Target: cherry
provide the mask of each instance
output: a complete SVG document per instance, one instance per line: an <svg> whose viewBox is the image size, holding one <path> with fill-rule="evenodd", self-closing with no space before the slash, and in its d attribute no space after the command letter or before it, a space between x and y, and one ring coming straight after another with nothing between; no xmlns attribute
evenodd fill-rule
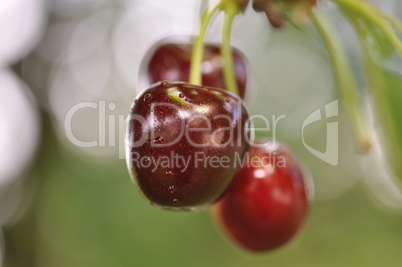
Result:
<svg viewBox="0 0 402 267"><path fill-rule="evenodd" d="M139 188L152 204L170 209L198 209L212 204L223 194L236 172L235 162L243 158L249 147L250 130L247 110L238 96L227 91L219 89L198 86L177 82L160 82L153 85L138 95L130 111L127 129L127 140L130 144L126 148L128 168Z"/></svg>
<svg viewBox="0 0 402 267"><path fill-rule="evenodd" d="M150 56L147 66L147 70L149 82L153 83L164 80L175 81L188 81L191 61L192 45L190 44L165 43L157 47ZM211 44L206 44L204 54L204 59L202 67L202 85L220 88L225 88L225 84L223 76L223 60L220 54L220 49L219 45ZM246 97L247 75L247 64L244 56L238 49L233 49L233 56L234 66L239 94L243 99Z"/></svg>
<svg viewBox="0 0 402 267"><path fill-rule="evenodd" d="M215 206L215 214L225 230L233 240L246 249L255 252L265 252L281 247L292 239L302 226L306 218L309 207L305 178L300 166L285 147L277 143L261 141L252 145L248 154L245 159L243 167L239 170L222 199Z"/></svg>

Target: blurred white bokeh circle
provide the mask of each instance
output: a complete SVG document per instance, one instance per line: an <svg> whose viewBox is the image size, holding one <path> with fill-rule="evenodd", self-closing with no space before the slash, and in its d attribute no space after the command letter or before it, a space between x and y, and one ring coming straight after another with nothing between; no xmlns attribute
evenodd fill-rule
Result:
<svg viewBox="0 0 402 267"><path fill-rule="evenodd" d="M375 197L375 200L382 206L394 210L402 211L402 194L400 180L390 166L387 153L384 148L388 147L384 138L378 129L378 124L379 118L376 118L373 111L373 107L368 105L367 112L370 123L370 132L372 133L373 141L373 146L369 154L362 158L360 163L365 174L363 180L370 190L371 194Z"/></svg>
<svg viewBox="0 0 402 267"><path fill-rule="evenodd" d="M4 65L13 63L27 54L34 48L41 37L46 21L46 5L45 0L0 0L0 37L1 41L0 46L0 65Z"/></svg>
<svg viewBox="0 0 402 267"><path fill-rule="evenodd" d="M114 56L109 46L110 40L109 38L114 28L114 21L118 13L109 10L96 13L76 23L73 27L59 26L69 31L65 38L65 48L60 51L55 49L53 54L47 53L45 48L40 54L54 62L48 78L48 83L50 110L55 116L54 124L62 144L76 152L84 152L86 156L113 158L117 159L120 145L124 143L124 131L119 128L119 116L125 117L136 94L135 87L131 87L126 84L115 69ZM73 143L66 127L66 122L71 129L74 139L84 142L96 142L96 146L84 147ZM78 105L83 107L73 112ZM93 108L86 107L89 103ZM115 128L109 132L110 127ZM116 136L110 135L111 131Z"/></svg>
<svg viewBox="0 0 402 267"><path fill-rule="evenodd" d="M25 84L20 81L10 70L0 70L0 185L8 182L19 175L24 171L31 162L39 142L40 134L40 122L37 105Z"/></svg>
<svg viewBox="0 0 402 267"><path fill-rule="evenodd" d="M335 166L330 165L307 151L306 147L302 146L303 159L312 174L315 184L316 200L328 200L340 197L354 186L362 178L363 172L360 163L362 155L357 152L358 150L350 124L346 112L340 103L339 115L335 121L327 120L316 122L314 126L308 126L314 129L306 129L311 132L306 137L306 143L313 148L326 153L326 144L329 142L338 142L337 151L338 164ZM326 126L328 122L334 122L338 123L337 141L327 139L327 132L328 130Z"/></svg>
<svg viewBox="0 0 402 267"><path fill-rule="evenodd" d="M186 36L193 35L198 29L198 11L200 1L190 0L167 0L163 1L143 1L139 3L133 2L119 20L115 29L112 42L113 50L119 70L126 81L135 88L137 87L137 79L140 68L140 62L151 46L164 37L171 35L178 35L182 34ZM138 92L144 88L137 88Z"/></svg>

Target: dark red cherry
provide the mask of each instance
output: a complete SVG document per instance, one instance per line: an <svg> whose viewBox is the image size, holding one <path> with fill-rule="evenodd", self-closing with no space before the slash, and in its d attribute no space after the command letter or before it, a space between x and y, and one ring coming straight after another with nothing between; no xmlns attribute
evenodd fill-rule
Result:
<svg viewBox="0 0 402 267"><path fill-rule="evenodd" d="M192 48L192 44L183 44L167 43L159 46L154 50L150 57L147 67L147 71L149 78L149 82L153 83L164 80L175 81L184 81L188 83L191 60ZM221 88L225 88L225 84L223 74L223 59L220 55L220 45L208 44L205 46L204 59L202 65L202 84L206 86ZM247 66L244 55L238 49L233 49L233 55L235 74L240 97L244 99L246 95L247 77Z"/></svg>
<svg viewBox="0 0 402 267"><path fill-rule="evenodd" d="M290 241L301 228L306 218L309 208L309 203L305 178L300 166L285 147L276 143L260 141L250 147L250 151L246 156L243 167L239 170L222 199L215 205L215 213L222 226L231 238L242 247L252 252L266 252L281 247Z"/></svg>
<svg viewBox="0 0 402 267"><path fill-rule="evenodd" d="M250 131L247 110L238 96L224 90L179 83L160 82L143 91L136 99L130 111L127 129L127 139L129 143L126 147L128 169L139 188L152 204L166 208L175 209L198 209L212 204L223 194L236 172L236 162L243 158L249 146Z"/></svg>

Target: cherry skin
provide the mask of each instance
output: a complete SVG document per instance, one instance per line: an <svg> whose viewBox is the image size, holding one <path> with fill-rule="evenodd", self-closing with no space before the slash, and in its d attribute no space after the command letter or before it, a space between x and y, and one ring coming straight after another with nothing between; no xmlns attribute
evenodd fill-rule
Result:
<svg viewBox="0 0 402 267"><path fill-rule="evenodd" d="M242 247L253 252L264 252L276 249L289 242L301 228L306 218L309 208L309 203L305 178L300 166L284 146L267 141L261 141L256 143L259 147L254 144L250 147L249 153L246 157L242 167L238 172L223 197L214 207L215 215L222 226L231 238Z"/></svg>
<svg viewBox="0 0 402 267"><path fill-rule="evenodd" d="M182 81L187 82L189 78L190 68L191 63L192 45L190 44L183 44L167 43L161 45L156 48L150 57L147 68L147 71L150 83L153 83L164 80L175 81ZM223 73L223 60L220 54L220 46L212 44L206 44L204 52L204 59L202 69L202 84L206 86L221 88L226 88L225 85ZM244 99L246 95L247 77L247 66L244 55L237 49L233 49L233 57L235 73L239 94Z"/></svg>
<svg viewBox="0 0 402 267"><path fill-rule="evenodd" d="M147 199L154 205L169 209L178 209L187 210L198 209L211 205L223 194L236 172L235 161L243 158L249 147L250 129L247 111L241 99L236 95L220 89L197 86L178 82L160 82L153 85L138 95L130 111L126 138L129 143L126 147L127 163L131 176ZM226 163L221 164L222 158ZM214 162L211 161L214 156Z"/></svg>

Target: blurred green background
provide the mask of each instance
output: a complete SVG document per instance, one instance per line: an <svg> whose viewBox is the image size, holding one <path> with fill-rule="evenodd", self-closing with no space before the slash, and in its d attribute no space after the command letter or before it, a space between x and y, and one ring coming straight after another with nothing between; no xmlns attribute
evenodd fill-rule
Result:
<svg viewBox="0 0 402 267"><path fill-rule="evenodd" d="M0 256L6 267L163 266L402 266L402 196L375 155L364 156L356 153L348 121L340 102L339 127L339 165L334 167L313 156L304 146L301 134L303 121L313 112L338 98L329 58L316 32L310 29L303 32L290 28L283 31L273 31L263 17L249 10L234 22L233 44L245 53L249 61L253 92L249 100L250 112L268 117L286 115L277 132L277 138L288 144L308 167L315 184L316 194L306 227L293 243L279 251L258 255L242 252L221 233L208 211L185 213L164 211L151 206L138 192L129 177L124 159L120 158L124 144L124 131L119 124L119 116L124 118L135 96L145 85L138 75L143 55L157 41L166 36L188 36L196 32L201 2L194 0L139 1L87 0L83 1L51 0L9 0L0 5L0 35L7 21L18 21L21 28L9 46L0 44L1 74L0 89L7 93L13 87L1 82L6 75L16 82L18 88L29 101L26 113L13 99L1 98L0 103L11 103L21 111L19 117L14 113L3 113L13 118L12 124L1 124L17 129L25 125L26 114L36 114L39 119L37 123L21 130L21 135L11 134L11 147L1 152L0 158L22 163L8 177L0 171L0 218L3 234ZM396 122L401 122L402 107L400 62L398 58L383 65L390 96L390 103ZM73 106L84 102L96 103L98 108L81 110L74 115L71 125L74 136L83 141L94 141L105 135L105 145L88 148L77 147L66 137L66 115ZM318 150L325 150L327 120L323 120L305 129L305 142ZM336 20L355 68L359 68L356 41L346 21ZM220 42L221 18L217 18L207 38L211 42ZM396 1L382 1L382 7L398 13L402 5ZM271 137L272 131L257 135ZM22 157L29 157L30 161L19 162ZM105 104L105 114L98 113ZM101 115L106 121L102 129ZM108 133L112 125L115 135Z"/></svg>

